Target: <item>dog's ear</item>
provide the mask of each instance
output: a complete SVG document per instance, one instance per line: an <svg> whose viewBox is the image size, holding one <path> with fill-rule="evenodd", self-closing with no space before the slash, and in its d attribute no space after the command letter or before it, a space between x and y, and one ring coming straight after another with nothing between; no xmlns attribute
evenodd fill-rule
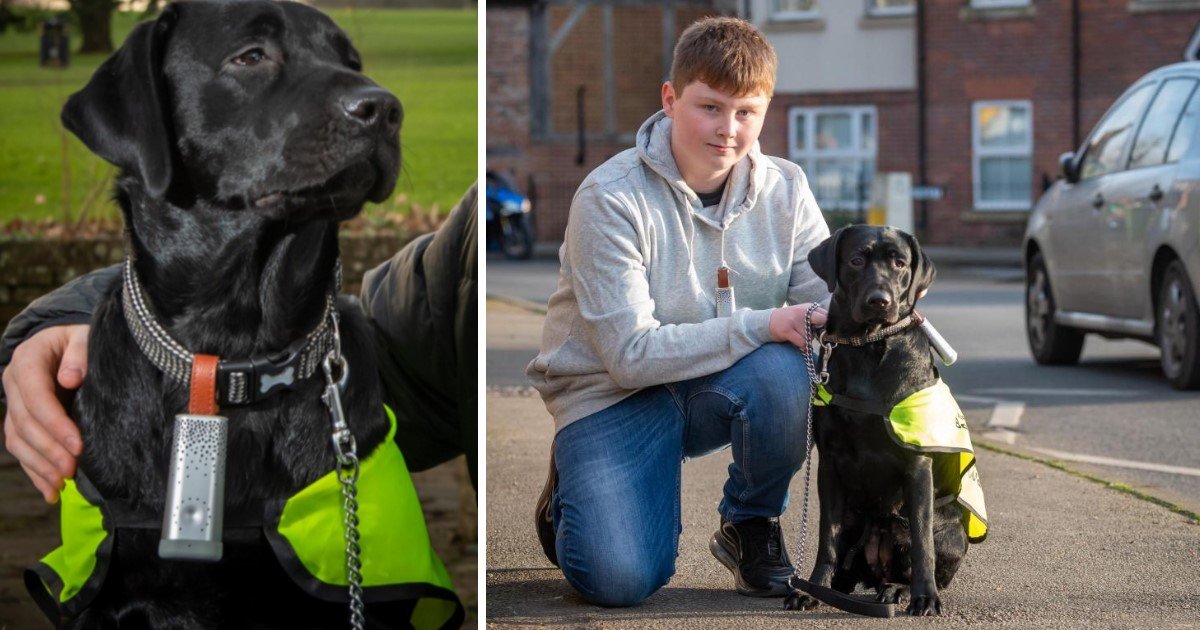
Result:
<svg viewBox="0 0 1200 630"><path fill-rule="evenodd" d="M177 19L178 6L171 2L156 21L136 26L119 50L101 65L84 88L69 98L60 116L65 128L75 134L88 148L107 161L123 169L140 175L150 195L161 198L170 184L174 169L174 137L166 96L166 86L162 66L167 39Z"/></svg>
<svg viewBox="0 0 1200 630"><path fill-rule="evenodd" d="M829 292L833 293L837 287L838 277L837 267L838 257L838 244L847 227L842 227L837 230L829 237L810 251L807 257L810 266L818 277L826 281Z"/></svg>
<svg viewBox="0 0 1200 630"><path fill-rule="evenodd" d="M911 250L910 270L912 274L908 290L908 304L914 305L921 292L929 288L933 283L936 276L936 270L932 261L920 246L916 238L906 232L902 232Z"/></svg>

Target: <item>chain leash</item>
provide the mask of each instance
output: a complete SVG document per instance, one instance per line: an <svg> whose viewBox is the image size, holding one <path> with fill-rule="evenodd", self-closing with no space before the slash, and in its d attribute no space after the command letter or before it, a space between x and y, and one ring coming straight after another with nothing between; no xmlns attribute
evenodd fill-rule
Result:
<svg viewBox="0 0 1200 630"><path fill-rule="evenodd" d="M821 306L814 302L807 310L805 316L805 339L808 346L803 352L810 385L810 400L806 421L806 450L804 472L804 487L800 539L796 560L794 564L794 577L803 579L802 571L805 565L805 543L807 539L809 504L811 481L812 453L814 444L813 429L813 401L817 399L818 386L826 384L829 379L828 367L829 359L833 349L837 344L825 342L823 333L817 344L822 348L822 367L819 375L810 349L814 338L812 320L813 313Z"/></svg>
<svg viewBox="0 0 1200 630"><path fill-rule="evenodd" d="M358 524L357 482L360 470L356 449L356 441L347 424L341 401L341 393L344 389L349 376L349 363L342 354L337 312L335 308L330 315L333 333L333 348L322 362L326 386L322 398L330 412L332 423L331 439L336 455L336 473L342 488L346 549L345 547L350 615L350 625L353 630L363 630L365 623ZM339 264L337 282L340 286L340 268Z"/></svg>

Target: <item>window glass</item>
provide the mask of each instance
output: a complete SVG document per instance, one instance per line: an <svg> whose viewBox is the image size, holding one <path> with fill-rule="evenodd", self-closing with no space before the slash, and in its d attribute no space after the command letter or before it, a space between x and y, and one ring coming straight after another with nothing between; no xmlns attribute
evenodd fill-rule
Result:
<svg viewBox="0 0 1200 630"><path fill-rule="evenodd" d="M791 126L795 141L795 147L801 150L807 150L808 146L807 137L807 116L804 114L796 114L793 118Z"/></svg>
<svg viewBox="0 0 1200 630"><path fill-rule="evenodd" d="M1019 203L1030 201L1032 163L1029 157L980 157L980 200L984 202L998 202Z"/></svg>
<svg viewBox="0 0 1200 630"><path fill-rule="evenodd" d="M1176 127L1181 113L1196 85L1196 81L1189 79L1173 79L1165 82L1148 110L1138 134L1131 153L1129 168L1135 168L1158 165L1164 163L1172 133Z"/></svg>
<svg viewBox="0 0 1200 630"><path fill-rule="evenodd" d="M868 12L874 14L912 14L915 10L915 0L868 0Z"/></svg>
<svg viewBox="0 0 1200 630"><path fill-rule="evenodd" d="M1010 7L1022 7L1030 5L1030 0L971 0L970 5L975 8L987 8Z"/></svg>
<svg viewBox="0 0 1200 630"><path fill-rule="evenodd" d="M980 147L1020 147L1026 145L1029 132L1029 109L1004 105L983 106L979 110L979 133Z"/></svg>
<svg viewBox="0 0 1200 630"><path fill-rule="evenodd" d="M1080 171L1081 179L1090 179L1121 170L1121 162L1145 105L1153 92L1151 85L1145 85L1133 92L1112 111L1095 130L1088 141Z"/></svg>
<svg viewBox="0 0 1200 630"><path fill-rule="evenodd" d="M809 183L821 208L835 210L851 210L863 207L869 202L869 191L875 172L876 132L877 128L875 108L871 107L849 106L812 108L796 107L789 109L790 159L800 165L808 177Z"/></svg>
<svg viewBox="0 0 1200 630"><path fill-rule="evenodd" d="M832 114L821 114L816 117L816 133L817 149L822 150L848 149L853 146L851 137L852 133L851 115L847 113L836 113Z"/></svg>
<svg viewBox="0 0 1200 630"><path fill-rule="evenodd" d="M1165 162L1172 163L1178 161L1186 154L1197 132L1197 119L1200 114L1200 90L1197 90L1192 96L1186 110L1183 113L1174 131Z"/></svg>
<svg viewBox="0 0 1200 630"><path fill-rule="evenodd" d="M775 13L806 13L815 11L817 7L817 0L773 0L774 3Z"/></svg>
<svg viewBox="0 0 1200 630"><path fill-rule="evenodd" d="M981 101L973 105L973 146L974 202L976 210L1028 210L1032 202L1032 105L1030 101Z"/></svg>

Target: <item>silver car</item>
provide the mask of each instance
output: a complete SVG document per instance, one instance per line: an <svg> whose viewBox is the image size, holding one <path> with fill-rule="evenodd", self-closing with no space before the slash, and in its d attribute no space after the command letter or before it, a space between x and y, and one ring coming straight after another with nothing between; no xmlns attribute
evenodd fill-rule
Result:
<svg viewBox="0 0 1200 630"><path fill-rule="evenodd" d="M1175 389L1200 388L1200 314L1196 297L1200 292L1200 129L1200 61L1162 67L1141 78L1121 96L1092 131L1079 152L1061 156L1062 176L1044 193L1031 213L1024 241L1027 337L1035 361L1044 364L1071 364L1078 361L1086 333L1143 339L1160 346L1162 369Z"/></svg>

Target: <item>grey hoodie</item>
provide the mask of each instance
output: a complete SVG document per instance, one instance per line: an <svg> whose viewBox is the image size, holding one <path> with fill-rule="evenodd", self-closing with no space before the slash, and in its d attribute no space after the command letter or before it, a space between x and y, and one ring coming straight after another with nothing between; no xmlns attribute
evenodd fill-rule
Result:
<svg viewBox="0 0 1200 630"><path fill-rule="evenodd" d="M634 147L611 158L585 178L573 199L560 260L559 286L549 301L540 352L525 371L555 419L556 430L614 404L645 387L690 379L723 370L768 341L770 310L781 305L828 300L827 286L809 267L806 254L830 234L801 169L789 161L762 155L758 143L732 170L720 205L704 209L677 169L670 145L671 121L661 110L642 124ZM717 318L714 297L718 270L724 258L739 308L729 317Z"/></svg>

